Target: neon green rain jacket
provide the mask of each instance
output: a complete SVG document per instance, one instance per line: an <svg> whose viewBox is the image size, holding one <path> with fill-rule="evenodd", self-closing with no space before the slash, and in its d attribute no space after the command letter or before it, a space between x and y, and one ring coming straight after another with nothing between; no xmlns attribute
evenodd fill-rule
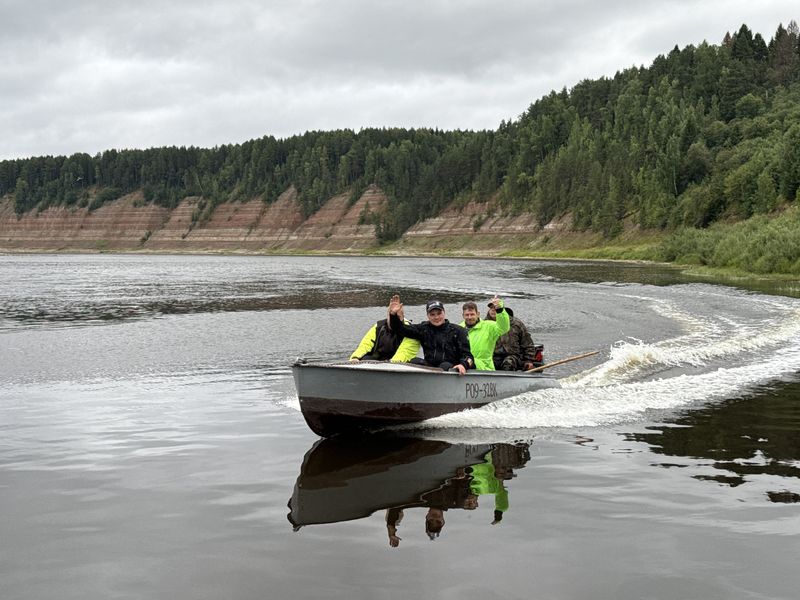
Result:
<svg viewBox="0 0 800 600"><path fill-rule="evenodd" d="M468 337L471 351L474 357L476 370L494 370L493 355L497 340L510 329L510 320L507 312L505 310L496 313L496 321L484 320L480 319L474 326L468 329ZM463 320L460 325L466 328L466 324Z"/></svg>
<svg viewBox="0 0 800 600"><path fill-rule="evenodd" d="M507 511L509 507L509 503L508 492L505 488L502 480L498 480L495 476L495 470L494 466L491 462L491 452L486 456L488 462L471 466L470 471L471 478L470 485L470 491L477 496L486 495L494 495L495 505L494 509L501 512Z"/></svg>

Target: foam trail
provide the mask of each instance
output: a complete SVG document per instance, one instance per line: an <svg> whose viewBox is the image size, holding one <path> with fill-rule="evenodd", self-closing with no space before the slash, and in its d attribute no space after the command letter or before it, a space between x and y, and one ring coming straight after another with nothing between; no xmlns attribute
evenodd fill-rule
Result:
<svg viewBox="0 0 800 600"><path fill-rule="evenodd" d="M570 387L577 387L623 383L663 368L685 366L701 367L712 360L733 356L740 360L745 359L755 351L776 347L800 337L800 312L796 308L772 302L783 310L785 314L750 322L738 321L726 316L717 316L717 324L694 318L664 302L657 301L658 312L685 324L691 330L686 335L650 344L637 340L633 342L619 342L611 348L609 360L599 366L567 379L563 383Z"/></svg>
<svg viewBox="0 0 800 600"><path fill-rule="evenodd" d="M425 422L423 426L433 428L452 428L457 427L486 428L592 427L645 419L647 411L676 409L696 403L744 396L759 384L774 380L800 370L800 346L792 345L781 350L764 362L732 368L724 368L698 375L687 375L651 381L619 384L600 387L571 387L537 391L494 403L478 409L441 416Z"/></svg>

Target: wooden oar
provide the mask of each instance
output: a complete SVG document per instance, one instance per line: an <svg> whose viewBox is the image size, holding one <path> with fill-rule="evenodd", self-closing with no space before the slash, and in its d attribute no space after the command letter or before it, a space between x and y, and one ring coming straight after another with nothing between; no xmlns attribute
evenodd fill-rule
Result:
<svg viewBox="0 0 800 600"><path fill-rule="evenodd" d="M590 352L578 355L563 359L524 371L528 373L538 372L548 368L594 355L599 354L599 350Z"/></svg>

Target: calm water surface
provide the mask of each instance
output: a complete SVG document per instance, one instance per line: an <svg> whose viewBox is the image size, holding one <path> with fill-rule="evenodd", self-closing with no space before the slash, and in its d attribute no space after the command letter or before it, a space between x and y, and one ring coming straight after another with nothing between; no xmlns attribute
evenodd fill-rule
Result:
<svg viewBox="0 0 800 600"><path fill-rule="evenodd" d="M687 281L672 269L654 266L493 260L275 257L0 255L0 599L210 598L315 598L796 599L800 579L800 300L772 293ZM408 317L420 321L427 298L442 298L452 320L460 320L458 305L469 298L484 302L497 292L531 328L550 361L595 349L601 355L553 369L563 378L563 389L536 392L408 428L352 439L320 440L305 426L288 369L295 358L337 359L348 355L370 324L381 317L392 292L401 293Z"/></svg>

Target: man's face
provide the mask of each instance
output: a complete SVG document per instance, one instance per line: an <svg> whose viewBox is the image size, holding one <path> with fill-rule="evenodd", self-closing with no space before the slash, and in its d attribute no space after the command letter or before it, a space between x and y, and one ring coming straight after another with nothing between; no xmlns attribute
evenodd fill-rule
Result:
<svg viewBox="0 0 800 600"><path fill-rule="evenodd" d="M434 308L427 313L428 320L433 326L438 326L444 323L445 317L445 313L442 309Z"/></svg>
<svg viewBox="0 0 800 600"><path fill-rule="evenodd" d="M479 319L478 311L472 308L468 308L464 309L462 315L465 322L468 327L471 327L475 325Z"/></svg>

